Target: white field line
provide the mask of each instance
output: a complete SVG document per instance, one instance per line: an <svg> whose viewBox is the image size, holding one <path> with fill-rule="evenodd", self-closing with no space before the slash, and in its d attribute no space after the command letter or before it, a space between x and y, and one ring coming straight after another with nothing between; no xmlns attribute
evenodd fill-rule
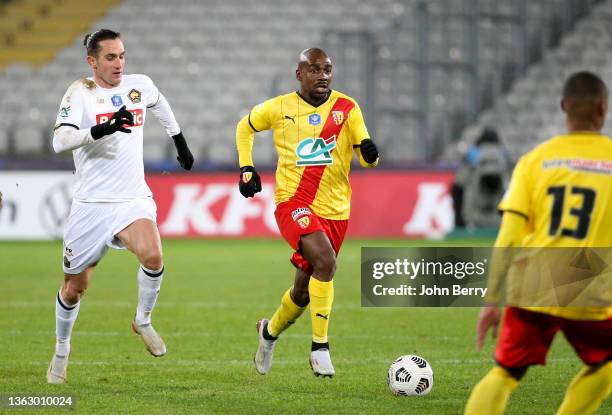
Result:
<svg viewBox="0 0 612 415"><path fill-rule="evenodd" d="M199 308L208 309L215 309L220 308L224 309L233 308L240 308L255 309L260 308L267 309L275 307L275 303L264 305L261 303L247 303L225 302L164 302L163 300L156 305L156 309L163 308L186 308L195 309ZM33 308L55 308L55 300L51 299L48 301L16 301L0 302L0 309ZM88 301L86 298L81 305L82 308L93 307L118 308L136 308L136 299L134 302L120 301L96 301L98 300ZM343 309L350 310L354 310L362 308L359 304L338 304L334 306L334 310Z"/></svg>
<svg viewBox="0 0 612 415"><path fill-rule="evenodd" d="M255 330L245 332L244 330L238 333L208 332L203 331L173 332L161 333L164 338L183 337L212 337L235 338L256 338L257 335ZM110 331L83 331L75 330L72 335L73 339L81 337L114 337L121 336L130 337L134 336L131 330L126 329L124 332ZM416 336L399 336L395 335L383 336L363 334L352 334L350 335L339 335L334 337L345 339L368 340L414 340ZM0 332L9 336L55 336L55 331L49 330L6 330ZM283 333L282 338L303 339L310 339L312 334ZM435 336L436 341L449 341L461 339L463 337L455 336Z"/></svg>
<svg viewBox="0 0 612 415"><path fill-rule="evenodd" d="M167 359L162 362L157 360L145 361L133 361L131 362L70 360L70 366L76 366L158 366L162 368L178 366L199 367L205 367L213 365L222 366L252 366L254 362L250 359L240 360L215 360L203 359L199 360L187 359L181 359L173 360ZM440 359L433 361L434 366L441 364L462 365L484 365L491 364L489 357L481 359ZM361 360L341 359L334 359L334 363L339 363L343 365L363 366L370 365L383 365L390 364L390 360L374 359ZM307 365L307 358L303 359L291 359L287 360L277 359L274 360L274 365ZM547 359L547 364L556 363L579 362L578 358L568 358L551 358ZM28 361L28 365L35 366L48 365L48 360Z"/></svg>

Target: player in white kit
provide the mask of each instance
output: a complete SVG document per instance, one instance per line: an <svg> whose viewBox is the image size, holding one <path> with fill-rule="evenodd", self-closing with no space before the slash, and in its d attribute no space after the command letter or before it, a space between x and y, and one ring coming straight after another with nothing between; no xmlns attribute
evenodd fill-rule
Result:
<svg viewBox="0 0 612 415"><path fill-rule="evenodd" d="M155 356L164 356L167 347L151 325L151 314L159 292L164 270L161 242L156 223L156 206L144 177L143 152L143 128L147 108L157 117L175 143L180 166L190 171L194 160L168 103L147 75L124 75L125 51L119 33L104 28L86 36L84 43L87 50L87 61L93 72L92 77L76 81L69 87L62 100L54 132L53 146L56 153L72 150L76 171L75 191L70 213L64 233L64 254L63 258L64 282L56 297L56 348L47 373L48 383L63 383L66 379L71 334L80 306L80 300L86 289L94 267L110 247L120 249L126 248L135 254L141 264L138 271L138 304L132 327L142 338L148 351Z"/></svg>

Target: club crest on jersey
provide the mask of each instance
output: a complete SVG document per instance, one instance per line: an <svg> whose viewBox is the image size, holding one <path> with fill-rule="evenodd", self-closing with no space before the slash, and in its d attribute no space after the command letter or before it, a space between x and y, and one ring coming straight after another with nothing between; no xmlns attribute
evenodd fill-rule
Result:
<svg viewBox="0 0 612 415"><path fill-rule="evenodd" d="M136 104L141 102L141 92L135 89L133 89L128 93L128 97L132 103Z"/></svg>
<svg viewBox="0 0 612 415"><path fill-rule="evenodd" d="M344 119L344 112L342 111L332 111L332 115L334 122L337 126L339 126L343 123Z"/></svg>
<svg viewBox="0 0 612 415"><path fill-rule="evenodd" d="M309 124L312 125L319 125L321 122L321 116L318 114L311 114L309 117Z"/></svg>
<svg viewBox="0 0 612 415"><path fill-rule="evenodd" d="M113 95L111 98L111 101L114 107L119 107L123 105L123 102L121 96L117 95Z"/></svg>
<svg viewBox="0 0 612 415"><path fill-rule="evenodd" d="M303 229L307 229L310 224L310 218L307 216L303 216L297 220L298 225Z"/></svg>
<svg viewBox="0 0 612 415"><path fill-rule="evenodd" d="M315 139L311 138L306 138L299 143L296 149L297 158L296 163L297 166L321 165L328 165L333 163L333 159L331 153L336 147L336 136L334 135L326 139L319 137Z"/></svg>

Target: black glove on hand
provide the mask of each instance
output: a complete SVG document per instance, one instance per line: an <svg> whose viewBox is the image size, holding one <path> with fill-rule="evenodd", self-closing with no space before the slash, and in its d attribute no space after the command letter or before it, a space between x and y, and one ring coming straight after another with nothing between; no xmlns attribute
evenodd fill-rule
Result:
<svg viewBox="0 0 612 415"><path fill-rule="evenodd" d="M378 159L379 155L377 148L375 144L372 140L368 138L361 141L360 148L361 154L363 158L368 164L372 164Z"/></svg>
<svg viewBox="0 0 612 415"><path fill-rule="evenodd" d="M254 197L254 195L262 190L261 181L260 177L252 166L245 166L240 169L240 173L239 188L240 192L245 198Z"/></svg>
<svg viewBox="0 0 612 415"><path fill-rule="evenodd" d="M110 135L118 131L126 133L131 133L130 129L124 127L124 125L132 126L134 125L133 116L130 112L126 110L126 106L124 105L116 112L113 115L109 120L103 123L93 126L90 131L93 139L97 140L107 135Z"/></svg>
<svg viewBox="0 0 612 415"><path fill-rule="evenodd" d="M181 167L186 170L191 170L192 166L194 162L194 158L191 152L188 147L185 139L181 131L179 134L172 136L178 155L177 159Z"/></svg>

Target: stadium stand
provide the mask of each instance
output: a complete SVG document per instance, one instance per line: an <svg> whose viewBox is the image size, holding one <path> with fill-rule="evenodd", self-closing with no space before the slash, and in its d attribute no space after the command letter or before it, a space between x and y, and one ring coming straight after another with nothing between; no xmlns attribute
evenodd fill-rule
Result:
<svg viewBox="0 0 612 415"><path fill-rule="evenodd" d="M50 4L65 11L62 21L79 35L71 34L71 45L55 53L58 42L51 33L61 32L52 24L39 22L41 37L23 30L24 23L14 23L13 31L21 30L19 44L54 53L53 61L39 69L21 63L8 66L0 75L0 110L5 116L1 123L7 127L0 136L0 156L17 158L50 153L51 130L62 94L72 81L89 74L81 41L85 32L105 26L121 32L127 49L127 73L147 73L169 99L197 158L207 168L235 163L234 127L251 106L275 94L295 89L294 72L297 51L318 44L329 50L336 66L334 86L356 97L364 107L368 126L388 161L434 160L448 146L447 158L457 157L453 144L464 126L473 120L479 122L466 130L465 139L482 124L492 122L506 141L517 135L505 128L516 121L519 114L487 110L477 119L478 112L493 104L495 97L506 91L523 72L527 64L544 56L544 63L552 59L546 50L583 15L593 1L553 0L508 2L500 0L376 0L317 0L280 7L277 0L261 0L254 4L246 0L184 0L168 2L149 0L127 0L109 9L102 19L95 21L80 17L82 10L68 13L66 7L73 0L34 0L31 4ZM171 144L162 128L154 120L145 126L145 158L150 161L173 161ZM255 162L268 165L276 159L271 140L259 137L268 144L254 146ZM517 81L511 94L514 108L527 99L519 92L535 81ZM524 111L520 123L540 122L540 112ZM527 37L531 54L521 56L519 36ZM546 72L534 64L526 79L537 75L546 79ZM97 5L89 16L108 10ZM24 9L23 16L30 16L33 11ZM572 43L572 34L562 44ZM107 0L99 4L110 5L115 1ZM512 146L513 155L520 148Z"/></svg>
<svg viewBox="0 0 612 415"><path fill-rule="evenodd" d="M150 0L129 0L113 8L108 15L94 24L92 28L109 27L121 32L127 48L127 73L145 73L151 76L170 101L198 159L221 163L234 161L234 130L237 120L252 106L268 97L272 76L279 71L293 72L298 51L317 43L325 27L342 24L357 26L366 18L380 16L376 20L380 25L389 19L387 10L394 0L380 0L376 6L359 6L360 0L341 0L330 5L324 0L318 0L279 8L275 0L260 0L255 7L250 1L186 0L178 2L158 2ZM83 59L82 33L73 40L73 44L59 53L51 63L37 72L22 65L7 68L0 76L0 85L5 85L10 92L1 98L0 109L14 115L12 142L20 144L6 146L22 155L35 150L36 137L20 133L24 126L44 125L46 132L50 131L62 94L71 81L90 73ZM155 121L146 125L145 157L150 160L169 159L171 149L168 137ZM271 162L274 158L272 142L267 146L257 146L255 157L259 162ZM40 135L39 151L48 153L50 145L45 134Z"/></svg>
<svg viewBox="0 0 612 415"><path fill-rule="evenodd" d="M578 70L590 70L601 75L605 81L612 76L612 61L609 56L610 38L612 32L609 25L609 20L612 16L612 2L606 1L595 6L587 17L579 21L572 32L566 35L557 47L546 51L543 55L542 60L530 66L525 76L516 82L508 93L499 98L493 107L482 112L479 116L477 122L467 127L463 132L459 149L464 148L477 137L484 126L495 125L503 142L510 152L514 160L518 159L521 155L541 142L565 131L564 114L559 110L560 94L563 83L569 74ZM448 153L450 158L456 158L455 149Z"/></svg>
<svg viewBox="0 0 612 415"><path fill-rule="evenodd" d="M50 62L61 48L70 44L75 37L87 29L94 22L107 12L108 8L117 3L119 0L101 0L94 3L77 0L17 0L9 3L0 9L0 41L2 45L2 54L0 54L0 69L16 62L28 62L36 67L40 67Z"/></svg>
<svg viewBox="0 0 612 415"><path fill-rule="evenodd" d="M498 1L492 0L440 1L402 2L401 11L386 30L373 35L377 56L369 65L377 74L371 75L375 97L367 91L368 81L357 85L346 84L348 89L363 102L375 102L376 113L365 114L368 119L376 118L376 136L388 161L422 160L435 161L459 138L464 127L476 120L479 113L488 107L518 79L524 75L530 63L538 61L543 53L558 42L562 35L572 29L574 23L587 13L593 1L578 2L569 0L529 1ZM363 55L346 48L349 35L356 41L363 34L335 32L327 36L333 46L329 48L334 56L344 54L345 65L339 69L346 79L359 79L365 71L360 63L365 60ZM456 152L452 152L450 159L456 159ZM474 128L477 135L482 128Z"/></svg>

